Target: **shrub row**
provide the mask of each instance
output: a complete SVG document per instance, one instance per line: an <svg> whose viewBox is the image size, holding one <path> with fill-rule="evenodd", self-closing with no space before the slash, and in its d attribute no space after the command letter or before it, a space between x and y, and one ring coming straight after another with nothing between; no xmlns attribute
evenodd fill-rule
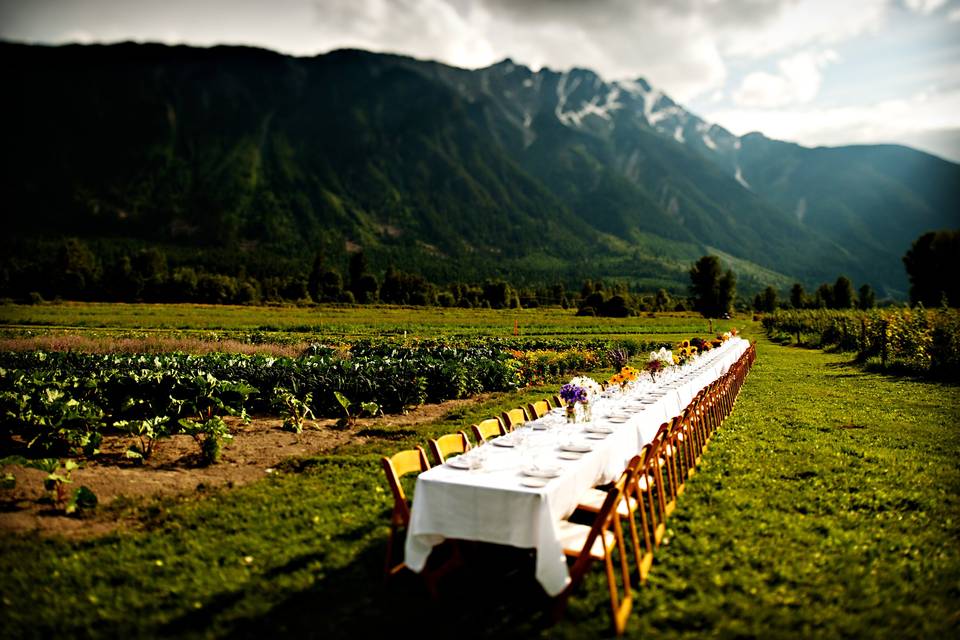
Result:
<svg viewBox="0 0 960 640"><path fill-rule="evenodd" d="M781 341L794 340L799 344L856 352L861 361L879 361L880 366L917 374L956 377L960 376L960 310L943 308L934 310L919 308L876 309L868 311L806 310L778 311L762 318L763 327L771 338Z"/></svg>

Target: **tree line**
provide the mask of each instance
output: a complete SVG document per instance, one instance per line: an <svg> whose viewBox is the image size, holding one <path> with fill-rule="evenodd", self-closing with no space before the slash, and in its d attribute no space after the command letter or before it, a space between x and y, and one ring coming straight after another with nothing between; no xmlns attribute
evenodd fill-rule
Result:
<svg viewBox="0 0 960 640"><path fill-rule="evenodd" d="M585 280L579 290L568 290L564 283L522 287L498 278L476 283L456 282L440 286L417 274L389 267L380 275L373 272L363 252L351 253L344 273L326 261L323 253L316 253L309 272L280 275L251 275L241 269L233 275L210 272L195 266L171 266L165 253L157 248L146 248L105 257L96 255L82 240L71 238L61 242L47 270L19 269L7 262L0 270L0 296L38 302L46 298L159 302L196 302L218 304L250 304L291 301L298 302L365 304L375 303L472 308L529 308L545 305L577 309L578 315L624 317L644 312L696 310L707 317L723 317L736 309L770 313L779 308L871 309L877 304L876 294L868 282L857 287L844 275L808 293L798 281L786 293L769 285L750 300L737 296L736 275L715 256L703 256L690 269L689 297L661 288L654 293L632 291L624 281ZM929 232L915 240L903 259L910 283L911 304L960 306L960 281L953 275L960 272L960 230Z"/></svg>

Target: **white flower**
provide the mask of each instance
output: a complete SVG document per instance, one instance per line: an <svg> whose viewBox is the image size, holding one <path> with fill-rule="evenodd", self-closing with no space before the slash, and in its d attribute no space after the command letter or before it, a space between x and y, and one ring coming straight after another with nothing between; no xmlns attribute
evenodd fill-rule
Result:
<svg viewBox="0 0 960 640"><path fill-rule="evenodd" d="M570 380L570 384L576 385L584 389L587 393L588 401L592 401L597 396L601 393L602 389L598 383L590 377L584 376L579 376Z"/></svg>
<svg viewBox="0 0 960 640"><path fill-rule="evenodd" d="M662 346L659 351L655 351L651 352L648 361L662 361L666 366L671 366L674 364L672 351L668 350Z"/></svg>

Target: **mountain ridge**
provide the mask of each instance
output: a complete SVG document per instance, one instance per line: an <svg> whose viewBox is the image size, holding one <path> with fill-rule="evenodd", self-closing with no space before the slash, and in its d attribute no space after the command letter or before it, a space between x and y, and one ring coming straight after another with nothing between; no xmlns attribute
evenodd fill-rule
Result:
<svg viewBox="0 0 960 640"><path fill-rule="evenodd" d="M343 49L304 59L255 48L221 46L204 49L147 44L41 47L3 43L0 50L11 68L12 103L2 107L7 120L23 125L12 134L9 200L17 211L8 222L19 238L36 238L51 228L90 238L115 237L162 244L186 255L197 247L242 256L256 249L302 265L318 250L340 265L359 247L378 269L393 264L441 281L503 277L532 281L605 277L682 290L688 264L711 247L768 273L812 285L843 273L891 294L906 290L899 258L924 225L957 226L959 166L900 146L868 150L834 146L834 155L753 134L739 137L692 114L643 79L607 82L588 69L533 71L508 59L474 71L398 55ZM745 276L746 289L763 287L765 279ZM883 214L865 221L867 210ZM822 162L841 178L819 169Z"/></svg>

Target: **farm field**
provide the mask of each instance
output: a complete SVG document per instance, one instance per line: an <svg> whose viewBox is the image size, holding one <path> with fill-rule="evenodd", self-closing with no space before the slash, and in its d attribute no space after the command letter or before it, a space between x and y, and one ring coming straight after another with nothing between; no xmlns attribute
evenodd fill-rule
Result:
<svg viewBox="0 0 960 640"><path fill-rule="evenodd" d="M780 346L765 340L757 324L745 323L745 336L759 341L758 358L733 412L718 432L668 524L668 543L659 549L648 584L637 591L627 635L672 637L934 637L956 633L960 619L960 487L957 385L911 380L861 371L846 356ZM599 566L573 598L564 621L546 627L546 600L532 576L530 556L520 550L479 548L474 563L446 577L439 601L432 601L413 576L382 585L382 563L391 500L378 459L554 391L559 377L538 385L479 396L413 423L381 418L360 423L320 449L275 464L275 472L233 488L204 489L152 498L147 493L98 507L97 520L120 522L114 530L71 538L0 531L0 634L4 637L96 636L279 637L356 637L389 632L400 618L425 621L441 635L450 629L465 637L602 637L609 634L606 586ZM437 310L384 309L380 315L356 308L339 336L366 336L402 325L401 314L409 314L412 337L513 334L513 312L482 312L468 330ZM545 335L552 323L558 336L630 336L654 342L706 334L706 322L693 316L609 321L574 318L571 311L526 312ZM4 324L67 328L90 310L84 329L139 330L135 316L109 304L0 308ZM169 320L180 304L160 309L153 325L165 331L297 331L298 321L280 316L271 323L241 325L242 311L188 307L181 325ZM594 375L604 377L611 371L599 364Z"/></svg>
<svg viewBox="0 0 960 640"><path fill-rule="evenodd" d="M428 337L439 335L514 336L515 322L519 336L575 336L658 335L677 336L708 329L708 322L694 313L661 313L652 318L612 318L576 317L574 310L547 308L507 310L382 306L245 306L178 304L68 303L34 305L0 305L0 326L8 330L27 327L50 330L87 330L155 332L186 331L271 332L332 337L349 337L385 335ZM731 325L726 321L716 321L715 329Z"/></svg>

